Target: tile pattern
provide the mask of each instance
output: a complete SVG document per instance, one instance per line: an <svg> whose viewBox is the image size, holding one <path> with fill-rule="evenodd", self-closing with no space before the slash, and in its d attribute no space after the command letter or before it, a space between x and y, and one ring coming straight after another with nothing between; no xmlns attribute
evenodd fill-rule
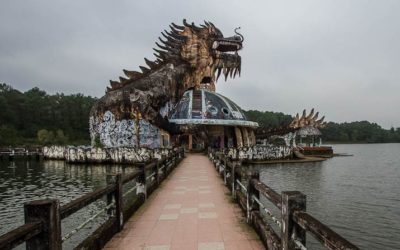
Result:
<svg viewBox="0 0 400 250"><path fill-rule="evenodd" d="M229 192L216 172L208 158L199 154L189 154L152 195L147 201L125 225L123 230L107 243L104 249L148 249L221 250L238 249L242 250L253 249L264 249L257 235L246 223L242 212L238 206L231 202Z"/></svg>

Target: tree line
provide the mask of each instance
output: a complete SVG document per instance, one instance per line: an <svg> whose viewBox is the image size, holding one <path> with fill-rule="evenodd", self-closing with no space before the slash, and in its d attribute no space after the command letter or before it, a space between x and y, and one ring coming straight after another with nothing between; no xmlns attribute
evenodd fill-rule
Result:
<svg viewBox="0 0 400 250"><path fill-rule="evenodd" d="M97 99L93 97L80 94L65 95L61 93L51 95L36 87L24 92L15 89L9 85L2 83L0 87L0 146L41 145L59 144L78 145L90 143L89 128L89 113L92 106ZM323 140L328 142L355 143L400 142L400 128L392 128L388 130L383 128L377 124L366 121L339 123L330 122L321 130ZM294 117L280 112L250 110L245 112L248 119L259 123L260 127L257 132L264 132L276 127L288 125Z"/></svg>
<svg viewBox="0 0 400 250"><path fill-rule="evenodd" d="M90 140L88 128L89 127L88 120L90 109L96 100L96 98L79 94L66 95L58 93L51 95L36 87L24 92L15 89L9 85L2 83L0 87L0 146L32 145L63 144L88 144Z"/></svg>
<svg viewBox="0 0 400 250"><path fill-rule="evenodd" d="M396 128L385 129L376 123L372 123L367 121L357 121L353 122L348 122L342 123L328 122L325 127L321 129L322 137L323 141L327 142L348 143L379 143L400 142L400 127ZM260 127L256 131L261 134L265 133L271 129L279 127L285 127L293 120L292 116L278 112L250 110L245 112L248 119L259 123Z"/></svg>

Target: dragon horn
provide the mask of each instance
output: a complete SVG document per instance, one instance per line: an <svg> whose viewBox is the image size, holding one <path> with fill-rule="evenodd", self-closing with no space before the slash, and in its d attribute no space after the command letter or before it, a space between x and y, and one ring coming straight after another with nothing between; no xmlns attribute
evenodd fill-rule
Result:
<svg viewBox="0 0 400 250"><path fill-rule="evenodd" d="M156 63L152 61L147 59L148 58L144 58L145 62L151 69L156 67L158 65Z"/></svg>
<svg viewBox="0 0 400 250"><path fill-rule="evenodd" d="M230 77L233 78L234 69L230 69Z"/></svg>
<svg viewBox="0 0 400 250"><path fill-rule="evenodd" d="M182 30L184 29L184 26L181 26L176 24L172 22L171 24L174 28Z"/></svg>
<svg viewBox="0 0 400 250"><path fill-rule="evenodd" d="M214 28L216 28L216 26L211 22L207 22Z"/></svg>
<svg viewBox="0 0 400 250"><path fill-rule="evenodd" d="M184 40L186 37L179 34L180 33L174 32L166 32L167 34L168 35L173 38L179 40Z"/></svg>
<svg viewBox="0 0 400 250"><path fill-rule="evenodd" d="M131 79L136 78L142 75L143 74L137 71L130 71L123 69L124 74L129 78Z"/></svg>
<svg viewBox="0 0 400 250"><path fill-rule="evenodd" d="M164 32L161 33L163 37L167 39L168 41L176 43L180 43L184 36L180 36L176 35L177 36L172 35L172 33L168 33L165 29ZM166 34L163 33L165 32Z"/></svg>
<svg viewBox="0 0 400 250"><path fill-rule="evenodd" d="M310 114L305 118L308 120L312 119L311 118L314 114L314 108L312 108Z"/></svg>
<svg viewBox="0 0 400 250"><path fill-rule="evenodd" d="M165 46L161 45L157 42L156 41L156 45L160 48L167 51L170 51L171 49Z"/></svg>
<svg viewBox="0 0 400 250"><path fill-rule="evenodd" d="M223 69L219 68L217 70L217 76L216 80L218 80L219 76L220 77L222 70Z"/></svg>
<svg viewBox="0 0 400 250"><path fill-rule="evenodd" d="M165 55L161 54L159 54L153 53L153 55L157 58L159 58L157 59L161 61L165 60Z"/></svg>
<svg viewBox="0 0 400 250"><path fill-rule="evenodd" d="M170 27L172 32L178 34L179 35L181 31L176 29L171 25L168 27Z"/></svg>
<svg viewBox="0 0 400 250"><path fill-rule="evenodd" d="M143 66L139 66L139 68L143 71L141 72L146 73L150 71L151 70Z"/></svg>
<svg viewBox="0 0 400 250"><path fill-rule="evenodd" d="M168 53L169 52L161 50L154 48L152 49L157 52L157 54L158 52L161 57L165 57Z"/></svg>
<svg viewBox="0 0 400 250"><path fill-rule="evenodd" d="M235 78L238 73L238 69L236 68L235 67L234 72L233 78Z"/></svg>
<svg viewBox="0 0 400 250"><path fill-rule="evenodd" d="M191 25L192 29L194 29L196 31L200 31L201 29L201 28L196 26L193 21Z"/></svg>
<svg viewBox="0 0 400 250"><path fill-rule="evenodd" d="M318 117L319 113L320 112L316 112L316 113L312 119L312 120L316 121Z"/></svg>
<svg viewBox="0 0 400 250"><path fill-rule="evenodd" d="M110 80L111 89L114 89L120 87L121 83L117 81Z"/></svg>
<svg viewBox="0 0 400 250"><path fill-rule="evenodd" d="M188 23L187 23L186 19L183 19L183 22L184 26L191 28L191 25Z"/></svg>
<svg viewBox="0 0 400 250"><path fill-rule="evenodd" d="M234 29L234 31L237 35L241 37L241 42L244 42L244 38L243 35L236 31L242 28L240 27L238 27Z"/></svg>
<svg viewBox="0 0 400 250"><path fill-rule="evenodd" d="M121 83L124 83L128 81L129 80L125 78L120 76L119 79Z"/></svg>

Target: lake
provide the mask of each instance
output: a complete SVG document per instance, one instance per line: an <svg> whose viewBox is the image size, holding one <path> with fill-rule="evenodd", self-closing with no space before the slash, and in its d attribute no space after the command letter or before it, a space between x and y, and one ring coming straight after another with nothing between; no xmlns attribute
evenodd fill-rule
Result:
<svg viewBox="0 0 400 250"><path fill-rule="evenodd" d="M333 145L335 153L354 154L350 157L335 157L326 161L317 163L285 164L264 165L255 167L260 171L260 179L269 186L279 192L297 190L307 195L307 211L350 241L362 249L399 249L400 243L400 144L347 144L345 145ZM313 249L322 249L311 240L311 236L307 236L307 244Z"/></svg>
<svg viewBox="0 0 400 250"><path fill-rule="evenodd" d="M117 173L129 173L136 169L133 167L114 165L95 165L91 166L83 165L71 165L61 161L33 161L17 160L15 161L0 161L0 235L11 230L24 223L24 216L23 207L25 202L39 199L52 198L59 199L62 206L72 200L101 187L105 186L107 182L107 176L111 176ZM68 217L62 221L62 234L64 236L106 206L105 198L91 204L87 207ZM72 249L88 235L96 229L98 225L107 219L107 215L104 213L93 222L64 242L63 249ZM17 249L26 249L22 245ZM128 195L127 198L133 198Z"/></svg>
<svg viewBox="0 0 400 250"><path fill-rule="evenodd" d="M312 215L326 224L350 241L363 249L398 249L400 244L400 144L359 144L355 145L334 145L334 152L354 154L350 157L336 157L323 162L315 163L263 165L252 166L260 172L260 179L278 192L284 191L297 190L307 195L307 209ZM98 165L91 166L67 164L61 161L18 161L12 162L0 160L0 235L24 223L23 204L31 200L46 198L57 198L64 204L82 195L105 185L107 175L123 172L131 172L135 168L120 166ZM98 210L98 206L104 206L104 201L100 201L63 221L63 234L67 233L80 224L83 218L88 218ZM86 235L93 231L104 217L67 241L63 246L67 249L72 249ZM308 235L307 240L308 249L322 249Z"/></svg>

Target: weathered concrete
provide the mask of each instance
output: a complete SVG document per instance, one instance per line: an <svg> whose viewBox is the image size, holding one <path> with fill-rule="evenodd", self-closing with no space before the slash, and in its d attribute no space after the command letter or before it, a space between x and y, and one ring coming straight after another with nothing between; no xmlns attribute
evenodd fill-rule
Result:
<svg viewBox="0 0 400 250"><path fill-rule="evenodd" d="M183 249L187 250L194 249L264 249L263 245L252 228L248 226L240 208L232 202L228 190L224 185L211 163L205 155L189 154L158 190L154 192L141 209L128 221L123 230L118 234L106 245L105 249Z"/></svg>
<svg viewBox="0 0 400 250"><path fill-rule="evenodd" d="M226 149L226 154L230 157L235 160L271 160L286 159L291 157L293 152L293 148L286 146L280 146L268 145L264 146L258 145L249 147L233 148Z"/></svg>
<svg viewBox="0 0 400 250"><path fill-rule="evenodd" d="M70 163L129 163L144 162L153 159L161 159L163 155L166 156L171 154L173 150L177 150L177 148L173 149L163 148L159 149L137 148L130 148L126 147L116 148L99 148L87 146L52 146L48 147L43 147L43 153L44 157L49 159L64 160Z"/></svg>

